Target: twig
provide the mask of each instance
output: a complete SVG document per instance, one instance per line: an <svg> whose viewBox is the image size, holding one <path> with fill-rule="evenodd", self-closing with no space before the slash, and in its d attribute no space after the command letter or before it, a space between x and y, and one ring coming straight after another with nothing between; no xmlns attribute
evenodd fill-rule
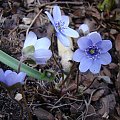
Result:
<svg viewBox="0 0 120 120"><path fill-rule="evenodd" d="M59 100L58 98L58 100L54 105L54 106L60 102L66 95L65 93Z"/></svg>
<svg viewBox="0 0 120 120"><path fill-rule="evenodd" d="M66 104L68 103L65 104L61 104L57 106L54 106L51 111L53 111L53 109L60 108L60 107L69 106L77 102L73 102L71 103Z"/></svg>
<svg viewBox="0 0 120 120"><path fill-rule="evenodd" d="M60 2L50 2L39 5L36 6L40 8L41 8L48 5L59 4L68 4L81 5L84 3L82 2L73 2L67 1L64 1Z"/></svg>
<svg viewBox="0 0 120 120"><path fill-rule="evenodd" d="M26 36L28 34L29 30L35 21L42 11L43 10L40 10L31 23L26 32Z"/></svg>
<svg viewBox="0 0 120 120"><path fill-rule="evenodd" d="M66 97L63 98L65 99L73 100L79 102L83 102L83 100L78 100L80 99L73 98L70 96Z"/></svg>
<svg viewBox="0 0 120 120"><path fill-rule="evenodd" d="M79 73L80 73L78 69L77 74L77 83L76 94L78 92L79 84Z"/></svg>
<svg viewBox="0 0 120 120"><path fill-rule="evenodd" d="M65 94L59 99L58 100L54 105L55 106L49 111L51 111L56 107L55 104L56 105L67 95Z"/></svg>
<svg viewBox="0 0 120 120"><path fill-rule="evenodd" d="M95 77L91 83L90 82L90 86L89 84L88 87L83 90L83 92L87 90L94 82L97 77Z"/></svg>
<svg viewBox="0 0 120 120"><path fill-rule="evenodd" d="M17 25L16 27L12 29L8 35L9 36L15 31L17 31L15 30L19 27Z"/></svg>
<svg viewBox="0 0 120 120"><path fill-rule="evenodd" d="M90 96L90 98L88 102L85 100L84 99L86 107L86 111L84 116L84 120L87 118L88 110L89 110L89 106L91 102L92 97L96 90L93 90Z"/></svg>
<svg viewBox="0 0 120 120"><path fill-rule="evenodd" d="M80 119L85 120L86 119L89 108L89 106L91 102L92 97L94 93L96 90L92 91L92 92L90 96L90 98L88 102L85 100L84 101L86 108L85 112L84 110L83 113L75 120L82 120Z"/></svg>

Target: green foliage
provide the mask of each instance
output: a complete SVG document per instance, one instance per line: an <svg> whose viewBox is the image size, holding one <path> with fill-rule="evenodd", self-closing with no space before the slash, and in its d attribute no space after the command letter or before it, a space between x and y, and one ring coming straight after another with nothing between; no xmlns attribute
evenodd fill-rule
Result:
<svg viewBox="0 0 120 120"><path fill-rule="evenodd" d="M98 4L98 6L97 6L100 11L105 11L110 12L110 11L113 7L115 4L115 0L104 0L103 2Z"/></svg>
<svg viewBox="0 0 120 120"><path fill-rule="evenodd" d="M31 58L33 54L35 51L35 49L33 45L29 46L23 49L22 52L23 56L25 56L27 58Z"/></svg>
<svg viewBox="0 0 120 120"><path fill-rule="evenodd" d="M30 67L23 63L21 65L20 71L24 72L29 76L39 80L46 80L50 81L54 80L54 73L49 71L49 72L51 75L52 76L47 76L46 71L45 71L42 73L41 73L38 71ZM3 64L7 65L15 70L18 70L19 62L21 62L12 57L7 54L1 50L0 51L0 62L5 63ZM48 74L48 71L47 72Z"/></svg>

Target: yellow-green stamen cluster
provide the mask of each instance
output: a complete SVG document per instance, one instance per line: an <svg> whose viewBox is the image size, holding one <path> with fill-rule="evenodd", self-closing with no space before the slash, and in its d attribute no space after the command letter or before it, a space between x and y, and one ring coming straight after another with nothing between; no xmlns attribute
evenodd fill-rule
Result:
<svg viewBox="0 0 120 120"><path fill-rule="evenodd" d="M89 46L85 51L86 55L91 59L95 59L94 60L99 57L100 53L100 49L96 46Z"/></svg>

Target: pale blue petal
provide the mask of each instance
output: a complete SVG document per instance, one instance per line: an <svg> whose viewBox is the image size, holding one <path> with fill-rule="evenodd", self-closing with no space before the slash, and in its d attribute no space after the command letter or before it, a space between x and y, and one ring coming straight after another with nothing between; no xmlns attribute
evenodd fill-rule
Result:
<svg viewBox="0 0 120 120"><path fill-rule="evenodd" d="M22 72L20 72L17 76L16 81L21 82L19 83L23 83L26 76L26 73Z"/></svg>
<svg viewBox="0 0 120 120"><path fill-rule="evenodd" d="M99 58L101 63L101 64L106 65L110 63L111 63L112 59L110 54L108 52L106 53L100 54L100 56L99 57L101 58Z"/></svg>
<svg viewBox="0 0 120 120"><path fill-rule="evenodd" d="M95 74L99 73L101 68L101 64L99 59L96 60L95 59L90 67L90 71L94 74Z"/></svg>
<svg viewBox="0 0 120 120"><path fill-rule="evenodd" d="M31 31L30 31L26 37L24 44L24 47L23 48L33 45L34 46L37 40L37 37L35 33Z"/></svg>
<svg viewBox="0 0 120 120"><path fill-rule="evenodd" d="M82 72L86 72L91 66L93 62L93 60L88 58L88 56L87 58L86 56L82 58L79 66L79 70Z"/></svg>
<svg viewBox="0 0 120 120"><path fill-rule="evenodd" d="M78 38L79 36L78 32L68 27L66 27L66 28L61 30L62 33L67 36L75 38Z"/></svg>
<svg viewBox="0 0 120 120"><path fill-rule="evenodd" d="M55 24L53 18L49 12L45 11L46 14L53 25L55 28Z"/></svg>
<svg viewBox="0 0 120 120"><path fill-rule="evenodd" d="M5 81L4 71L1 69L0 70L0 81L4 83Z"/></svg>
<svg viewBox="0 0 120 120"><path fill-rule="evenodd" d="M81 60L85 55L85 53L79 49L78 49L74 52L73 56L73 60L77 62L80 62Z"/></svg>
<svg viewBox="0 0 120 120"><path fill-rule="evenodd" d="M46 62L49 59L51 58L52 55L52 52L50 50L46 50L46 49L40 49L35 51L35 53L34 53L34 58L37 63L41 63L41 60L42 62L44 61ZM43 60L43 61L42 61Z"/></svg>
<svg viewBox="0 0 120 120"><path fill-rule="evenodd" d="M67 27L68 27L69 23L69 17L64 15L62 15L62 22L64 22L64 26Z"/></svg>
<svg viewBox="0 0 120 120"><path fill-rule="evenodd" d="M38 58L35 60L37 64L46 64L48 59L44 58Z"/></svg>
<svg viewBox="0 0 120 120"><path fill-rule="evenodd" d="M58 40L66 47L69 47L70 46L70 42L68 38L66 38L68 37L60 33L57 33Z"/></svg>
<svg viewBox="0 0 120 120"><path fill-rule="evenodd" d="M79 38L77 42L80 49L84 51L85 50L90 46L92 45L92 44L91 40L86 37L82 37L80 38Z"/></svg>
<svg viewBox="0 0 120 120"><path fill-rule="evenodd" d="M17 73L13 72L9 74L8 74L5 79L5 83L7 86L11 86L19 82L16 80L17 76Z"/></svg>
<svg viewBox="0 0 120 120"><path fill-rule="evenodd" d="M40 39L38 39L35 45L35 50L42 49L49 49L50 45L51 45L51 41L46 37Z"/></svg>
<svg viewBox="0 0 120 120"><path fill-rule="evenodd" d="M103 40L99 45L99 42L97 46L102 49L101 50L100 52L103 53L105 53L112 48L112 42L109 40Z"/></svg>
<svg viewBox="0 0 120 120"><path fill-rule="evenodd" d="M55 23L61 20L61 12L59 6L54 6L53 11L53 16Z"/></svg>
<svg viewBox="0 0 120 120"><path fill-rule="evenodd" d="M4 74L5 76L5 77L9 74L13 72L10 70L6 70Z"/></svg>
<svg viewBox="0 0 120 120"><path fill-rule="evenodd" d="M102 41L101 35L99 33L95 32L92 32L88 34L87 37L92 41L93 45L94 45L99 42Z"/></svg>

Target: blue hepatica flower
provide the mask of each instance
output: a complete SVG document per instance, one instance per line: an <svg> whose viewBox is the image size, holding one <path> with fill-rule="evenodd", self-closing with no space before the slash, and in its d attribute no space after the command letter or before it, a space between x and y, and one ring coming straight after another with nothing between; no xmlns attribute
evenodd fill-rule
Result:
<svg viewBox="0 0 120 120"><path fill-rule="evenodd" d="M25 49L32 46L33 48L34 46L34 51L30 53L28 57L28 54L27 57L32 59L38 64L45 64L46 63L49 58L50 60L50 58L52 55L51 49L50 51L49 48L51 44L50 40L46 37L39 39L37 39L37 37L35 33L33 32L29 32L29 33L26 37L23 49L23 51L27 50Z"/></svg>
<svg viewBox="0 0 120 120"><path fill-rule="evenodd" d="M22 83L20 84L24 83L24 80L26 76L26 73L22 72L21 72L17 74L17 73L10 70L6 70L5 73L1 68L0 70L0 81L4 83L8 86L11 86L17 83Z"/></svg>
<svg viewBox="0 0 120 120"><path fill-rule="evenodd" d="M78 32L68 27L69 23L69 17L64 15L61 15L61 12L59 6L54 6L53 11L53 18L50 13L46 11L45 13L46 13L49 19L53 25L57 33L57 36L60 41L63 45L67 47L68 46L70 46L70 42L68 38L67 37L67 36L75 38L78 38L79 36Z"/></svg>
<svg viewBox="0 0 120 120"><path fill-rule="evenodd" d="M111 61L111 56L108 52L108 49L109 51L112 47L112 44L110 40L102 40L102 39L99 33L95 32L92 32L90 33L86 36L79 38L77 42L78 43L79 49L76 50L73 55L73 60L77 62L80 62L79 69L82 72L87 72L85 71L89 70L93 73L95 73L93 74L99 73L101 66L101 64L106 65L110 63Z"/></svg>

